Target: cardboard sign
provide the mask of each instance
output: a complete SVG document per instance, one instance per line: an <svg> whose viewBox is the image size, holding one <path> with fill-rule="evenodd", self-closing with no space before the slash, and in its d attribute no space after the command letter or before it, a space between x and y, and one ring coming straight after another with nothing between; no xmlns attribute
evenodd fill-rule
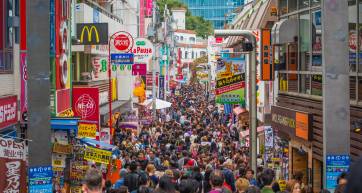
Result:
<svg viewBox="0 0 362 193"><path fill-rule="evenodd" d="M89 124L81 123L80 125L79 123L78 130L78 135L77 133L78 138L96 138L97 126L96 124Z"/></svg>
<svg viewBox="0 0 362 193"><path fill-rule="evenodd" d="M54 143L53 148L53 152L63 154L71 154L73 151L73 146L71 145L65 145L58 143Z"/></svg>
<svg viewBox="0 0 362 193"><path fill-rule="evenodd" d="M112 154L112 152L110 151L103 150L87 146L84 152L84 159L89 161L93 161L99 163L109 164Z"/></svg>

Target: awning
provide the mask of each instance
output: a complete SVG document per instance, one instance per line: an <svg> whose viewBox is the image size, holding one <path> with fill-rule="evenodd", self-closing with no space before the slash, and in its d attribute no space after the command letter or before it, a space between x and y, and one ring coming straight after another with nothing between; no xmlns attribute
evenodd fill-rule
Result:
<svg viewBox="0 0 362 193"><path fill-rule="evenodd" d="M108 144L104 142L98 141L94 139L86 138L82 138L80 141L85 144L90 146L99 148L105 150L113 151L117 149L119 147L109 144Z"/></svg>
<svg viewBox="0 0 362 193"><path fill-rule="evenodd" d="M79 118L52 118L51 121L51 128L55 130L77 130L78 126L78 124Z"/></svg>

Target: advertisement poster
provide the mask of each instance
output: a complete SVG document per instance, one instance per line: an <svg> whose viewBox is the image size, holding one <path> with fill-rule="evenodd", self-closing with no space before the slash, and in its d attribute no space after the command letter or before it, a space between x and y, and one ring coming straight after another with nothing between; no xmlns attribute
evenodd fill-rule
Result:
<svg viewBox="0 0 362 193"><path fill-rule="evenodd" d="M0 130L7 127L17 123L18 119L17 106L17 96L10 96L6 97L0 98Z"/></svg>
<svg viewBox="0 0 362 193"><path fill-rule="evenodd" d="M73 106L74 116L76 117L80 117L81 121L81 123L94 124L98 127L96 128L99 129L99 123L100 119L99 110L99 89L97 88L73 88Z"/></svg>
<svg viewBox="0 0 362 193"><path fill-rule="evenodd" d="M96 138L97 126L96 124L92 124L80 123L78 127L78 132L77 134L78 138L90 138L94 139Z"/></svg>
<svg viewBox="0 0 362 193"><path fill-rule="evenodd" d="M52 183L53 171L51 166L46 166L44 167L30 167L29 170L29 193L40 193L38 192L47 193L51 193L53 192L52 187Z"/></svg>
<svg viewBox="0 0 362 193"><path fill-rule="evenodd" d="M109 164L112 154L112 153L113 152L104 150L91 147L89 147L89 146L85 148L84 155L84 159L89 161L93 161L97 163L100 163Z"/></svg>
<svg viewBox="0 0 362 193"><path fill-rule="evenodd" d="M245 103L245 58L244 57L240 58L222 58L217 61L217 66L216 70L217 74L216 81L216 103L227 104L240 104Z"/></svg>
<svg viewBox="0 0 362 193"><path fill-rule="evenodd" d="M273 148L274 146L274 139L273 130L271 126L264 126L265 140L265 148Z"/></svg>
<svg viewBox="0 0 362 193"><path fill-rule="evenodd" d="M349 171L350 161L350 156L348 155L327 155L326 158L326 183L327 189L331 190L333 192L337 185L337 179L339 175L343 172L347 172Z"/></svg>
<svg viewBox="0 0 362 193"><path fill-rule="evenodd" d="M21 121L26 121L22 119L25 117L25 116L27 112L27 66L26 53L20 53L20 92L20 115Z"/></svg>

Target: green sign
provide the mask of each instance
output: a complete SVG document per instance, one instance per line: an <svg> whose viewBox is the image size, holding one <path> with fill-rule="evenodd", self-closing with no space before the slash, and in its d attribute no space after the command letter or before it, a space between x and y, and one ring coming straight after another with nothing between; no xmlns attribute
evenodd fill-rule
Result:
<svg viewBox="0 0 362 193"><path fill-rule="evenodd" d="M137 41L136 44L138 46L142 46L146 45L145 41Z"/></svg>

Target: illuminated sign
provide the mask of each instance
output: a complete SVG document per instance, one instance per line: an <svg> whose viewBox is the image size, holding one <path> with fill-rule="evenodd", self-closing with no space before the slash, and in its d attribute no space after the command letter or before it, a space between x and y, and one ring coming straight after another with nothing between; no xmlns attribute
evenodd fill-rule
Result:
<svg viewBox="0 0 362 193"><path fill-rule="evenodd" d="M77 24L77 32L78 32L77 36L78 40L78 44L85 45L107 45L108 43L108 23L83 23L81 24Z"/></svg>

